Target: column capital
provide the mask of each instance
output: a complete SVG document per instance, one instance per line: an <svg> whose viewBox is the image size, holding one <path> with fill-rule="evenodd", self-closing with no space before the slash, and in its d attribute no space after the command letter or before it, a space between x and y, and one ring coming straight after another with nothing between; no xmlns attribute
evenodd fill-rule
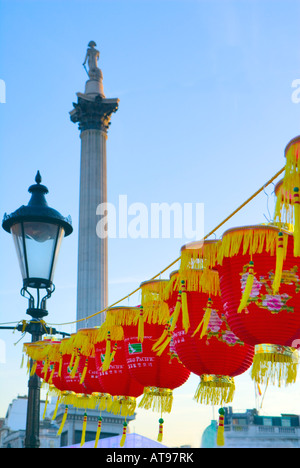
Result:
<svg viewBox="0 0 300 468"><path fill-rule="evenodd" d="M70 113L70 118L73 123L78 123L79 130L98 129L107 132L110 124L111 115L118 110L119 99L115 98L109 99L103 98L99 95L93 98L81 93L77 93L78 100L77 103L73 103L74 108Z"/></svg>

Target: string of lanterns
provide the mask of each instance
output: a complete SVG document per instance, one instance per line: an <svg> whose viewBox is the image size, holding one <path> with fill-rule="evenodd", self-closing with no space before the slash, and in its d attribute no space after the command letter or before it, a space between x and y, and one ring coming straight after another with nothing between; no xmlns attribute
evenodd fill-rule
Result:
<svg viewBox="0 0 300 468"><path fill-rule="evenodd" d="M164 414L172 411L173 391L183 385L193 373L200 377L194 398L200 404L220 406L217 445L224 446L224 405L233 401L235 390L235 378L251 368L251 377L257 385L288 385L296 381L299 358L295 343L300 337L300 198L300 136L288 143L285 152L286 161L284 177L275 188L276 204L273 223L238 227L227 230L219 240L193 242L182 247L180 254L180 268L171 273L168 280L155 279L141 283L141 304L135 307L116 306L107 309L104 323L99 327L83 329L61 341L47 340L24 344L24 352L34 363L31 372L36 372L48 386L49 395L57 395L57 406L53 419L60 403L66 407L58 435L62 432L68 413L68 406L87 409L100 409L95 445L97 447L101 432L102 410L122 415L125 419L120 445L124 447L127 431L127 417L133 415L140 397L139 407L159 413L157 441L163 441ZM83 421L81 445L85 443L86 414Z"/></svg>

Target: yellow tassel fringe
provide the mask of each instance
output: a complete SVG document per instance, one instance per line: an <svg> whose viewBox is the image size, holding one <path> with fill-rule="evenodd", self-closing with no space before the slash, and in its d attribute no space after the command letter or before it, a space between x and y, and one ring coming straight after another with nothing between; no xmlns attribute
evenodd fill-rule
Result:
<svg viewBox="0 0 300 468"><path fill-rule="evenodd" d="M234 397L235 389L234 379L229 377L223 376L201 376L201 379L195 393L194 398L198 403L209 405L221 405L226 404L232 402Z"/></svg>
<svg viewBox="0 0 300 468"><path fill-rule="evenodd" d="M181 262L180 269L181 271L192 270L197 270L210 269L214 267L217 263L218 258L219 254L219 250L221 246L221 240L206 241L193 243L182 249L181 254Z"/></svg>
<svg viewBox="0 0 300 468"><path fill-rule="evenodd" d="M270 384L280 387L284 385L294 384L296 382L299 359L298 351L294 348L271 345L257 345L255 348L255 354L251 371L251 377L256 383L265 385Z"/></svg>
<svg viewBox="0 0 300 468"><path fill-rule="evenodd" d="M220 288L219 275L216 270L205 269L203 270L181 270L178 272L174 272L171 277L168 286L165 291L164 300L168 300L174 292L181 290L181 281L185 281L186 289L187 291L196 292L202 292L206 294L215 296L220 295Z"/></svg>
<svg viewBox="0 0 300 468"><path fill-rule="evenodd" d="M134 414L136 407L136 398L132 397L124 396L114 396L112 400L112 404L109 411L114 414L116 415L120 415L124 417L131 416Z"/></svg>
<svg viewBox="0 0 300 468"><path fill-rule="evenodd" d="M138 319L139 315L139 307L123 307L114 307L107 309L105 323L108 328L114 327L118 327L126 325L133 325L137 324Z"/></svg>
<svg viewBox="0 0 300 468"><path fill-rule="evenodd" d="M173 392L168 389L164 389L156 387L145 387L143 396L140 402L138 407L148 410L151 409L158 412L163 413L170 413L172 408L173 400Z"/></svg>
<svg viewBox="0 0 300 468"><path fill-rule="evenodd" d="M165 296L165 292L168 285L168 280L151 280L153 281L148 281L141 284L141 304L143 308L143 316L144 322L151 324L163 324L167 323L170 318L170 314L168 306L164 301Z"/></svg>
<svg viewBox="0 0 300 468"><path fill-rule="evenodd" d="M268 253L272 256L276 255L277 240L280 229L274 226L259 225L257 226L252 226L230 230L224 233L221 246L219 252L219 263L222 264L223 258L226 257L232 257L238 255L240 249L243 256L247 254L250 256L264 252ZM283 231L283 242L284 258L286 258L286 254L288 241L288 234Z"/></svg>

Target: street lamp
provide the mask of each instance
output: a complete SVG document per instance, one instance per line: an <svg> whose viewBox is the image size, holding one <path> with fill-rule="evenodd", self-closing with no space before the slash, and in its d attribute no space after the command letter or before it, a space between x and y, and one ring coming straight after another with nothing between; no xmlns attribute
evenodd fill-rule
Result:
<svg viewBox="0 0 300 468"><path fill-rule="evenodd" d="M21 290L21 295L28 298L28 305L27 314L31 316L31 320L25 324L16 328L32 335L32 342L39 341L45 333L55 334L59 332L53 328L48 328L43 320L48 314L46 307L46 302L51 296L55 288L53 282L54 273L60 248L63 238L69 236L73 231L71 217L64 218L59 212L48 206L45 196L48 192L48 188L41 184L42 179L38 171L35 180L36 184L30 186L28 191L32 194L27 206L22 206L10 215L4 214L2 226L5 231L12 234L18 258L23 281L23 286ZM36 448L40 447L39 434L40 404L40 380L36 374L29 377L28 388L28 400L25 445L26 448ZM40 290L45 290L45 295L41 298ZM36 290L36 299L30 290Z"/></svg>

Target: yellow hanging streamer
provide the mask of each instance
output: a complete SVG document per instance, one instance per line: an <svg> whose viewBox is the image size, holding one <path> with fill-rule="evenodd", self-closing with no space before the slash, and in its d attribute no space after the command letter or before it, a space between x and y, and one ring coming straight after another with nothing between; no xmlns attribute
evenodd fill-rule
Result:
<svg viewBox="0 0 300 468"><path fill-rule="evenodd" d="M59 365L58 373L58 377L61 377L62 367L62 354L60 354Z"/></svg>
<svg viewBox="0 0 300 468"><path fill-rule="evenodd" d="M187 332L190 326L189 319L188 311L187 296L185 282L183 279L181 282L181 288L182 308L182 324L185 331L186 332Z"/></svg>
<svg viewBox="0 0 300 468"><path fill-rule="evenodd" d="M66 406L62 420L60 427L57 433L57 437L59 435L61 435L62 431L66 421L68 413L68 407L66 404Z"/></svg>
<svg viewBox="0 0 300 468"><path fill-rule="evenodd" d="M56 405L52 418L52 420L55 420L57 412L60 402L60 397L58 397L57 400Z"/></svg>
<svg viewBox="0 0 300 468"><path fill-rule="evenodd" d="M97 448L99 439L100 439L101 430L102 426L102 417L100 416L99 415L98 422L96 435L94 448Z"/></svg>
<svg viewBox="0 0 300 468"><path fill-rule="evenodd" d="M193 337L202 329L200 336L200 340L201 339L207 334L207 330L209 323L211 315L212 307L212 300L213 299L209 298L207 304L203 318L199 325L193 334Z"/></svg>
<svg viewBox="0 0 300 468"><path fill-rule="evenodd" d="M31 373L30 372L30 358L28 358L27 361L27 366L26 364L27 370L27 374Z"/></svg>
<svg viewBox="0 0 300 468"><path fill-rule="evenodd" d="M80 349L78 349L77 352L75 361L74 366L73 366L70 374L71 378L74 378L77 372L81 354L80 353Z"/></svg>
<svg viewBox="0 0 300 468"><path fill-rule="evenodd" d="M120 445L122 448L125 444L127 432L127 427L128 423L127 425L126 419L123 425L123 433L120 441Z"/></svg>
<svg viewBox="0 0 300 468"><path fill-rule="evenodd" d="M171 331L174 331L175 328L181 311L182 309L182 298L181 296L182 292L180 291L179 290L178 294L175 308L171 318Z"/></svg>
<svg viewBox="0 0 300 468"><path fill-rule="evenodd" d="M169 322L168 324L166 324L164 332L152 348L152 351L156 352L158 356L160 356L169 344L171 342L172 336L171 327Z"/></svg>
<svg viewBox="0 0 300 468"><path fill-rule="evenodd" d="M44 379L46 379L47 374L49 366L49 361L48 357L47 357L44 363L43 369L42 371L44 375Z"/></svg>
<svg viewBox="0 0 300 468"><path fill-rule="evenodd" d="M294 194L293 198L294 202L294 256L299 257L300 255L300 204L299 193L299 189L298 187L294 187Z"/></svg>
<svg viewBox="0 0 300 468"><path fill-rule="evenodd" d="M106 350L104 360L102 365L102 369L103 371L107 371L109 369L111 361L111 334L109 330L107 333L106 346Z"/></svg>
<svg viewBox="0 0 300 468"><path fill-rule="evenodd" d="M278 294L280 286L282 276L283 266L284 257L283 240L283 233L279 231L278 236L277 244L276 257L276 266L274 278L272 287L273 291L273 295Z"/></svg>
<svg viewBox="0 0 300 468"><path fill-rule="evenodd" d="M166 339L157 350L156 354L159 356L161 356L170 343L172 339L172 334L169 328L168 333L168 335Z"/></svg>
<svg viewBox="0 0 300 468"><path fill-rule="evenodd" d="M157 439L158 442L162 442L163 438L163 426L164 422L163 418L160 418L159 421L159 431Z"/></svg>
<svg viewBox="0 0 300 468"><path fill-rule="evenodd" d="M81 376L80 383L81 384L85 383L84 382L88 367L88 358L86 358L85 363L85 365Z"/></svg>
<svg viewBox="0 0 300 468"><path fill-rule="evenodd" d="M253 261L249 261L248 275L245 288L243 293L239 307L237 312L240 313L246 308L252 290L254 279L254 272L253 268L254 264Z"/></svg>
<svg viewBox="0 0 300 468"><path fill-rule="evenodd" d="M55 365L53 365L53 368L50 375L48 383L51 385L52 385L52 381L55 371Z"/></svg>
<svg viewBox="0 0 300 468"><path fill-rule="evenodd" d="M22 354L22 358L21 362L20 367L22 370L24 363L24 354Z"/></svg>
<svg viewBox="0 0 300 468"><path fill-rule="evenodd" d="M112 350L111 356L110 363L113 362L114 358L118 348L118 346L117 341L114 345L113 352Z"/></svg>
<svg viewBox="0 0 300 468"><path fill-rule="evenodd" d="M82 430L82 434L80 446L82 447L84 445L85 441L86 430L87 422L87 415L88 414L84 413L83 425Z"/></svg>
<svg viewBox="0 0 300 468"><path fill-rule="evenodd" d="M37 366L37 362L35 361L32 366L31 368L30 375L31 376L33 376L35 374Z"/></svg>
<svg viewBox="0 0 300 468"><path fill-rule="evenodd" d="M169 335L169 331L171 328L170 323L167 323L165 326L165 328L161 336L152 347L152 351L154 351L154 352L159 349L160 346L168 336Z"/></svg>
<svg viewBox="0 0 300 468"><path fill-rule="evenodd" d="M257 388L259 396L262 396L262 391L260 386L258 382L257 384Z"/></svg>
<svg viewBox="0 0 300 468"><path fill-rule="evenodd" d="M75 351L74 351L71 356L70 363L69 362L69 366L72 370L74 360L75 358Z"/></svg>
<svg viewBox="0 0 300 468"><path fill-rule="evenodd" d="M222 408L221 408L219 410L219 421L217 433L217 446L225 446L224 429L225 410Z"/></svg>
<svg viewBox="0 0 300 468"><path fill-rule="evenodd" d="M48 401L48 392L47 392L45 404L43 415L43 421L45 418L47 409Z"/></svg>
<svg viewBox="0 0 300 468"><path fill-rule="evenodd" d="M144 317L143 306L141 306L140 309L138 325L138 340L142 342L143 342L144 338Z"/></svg>

